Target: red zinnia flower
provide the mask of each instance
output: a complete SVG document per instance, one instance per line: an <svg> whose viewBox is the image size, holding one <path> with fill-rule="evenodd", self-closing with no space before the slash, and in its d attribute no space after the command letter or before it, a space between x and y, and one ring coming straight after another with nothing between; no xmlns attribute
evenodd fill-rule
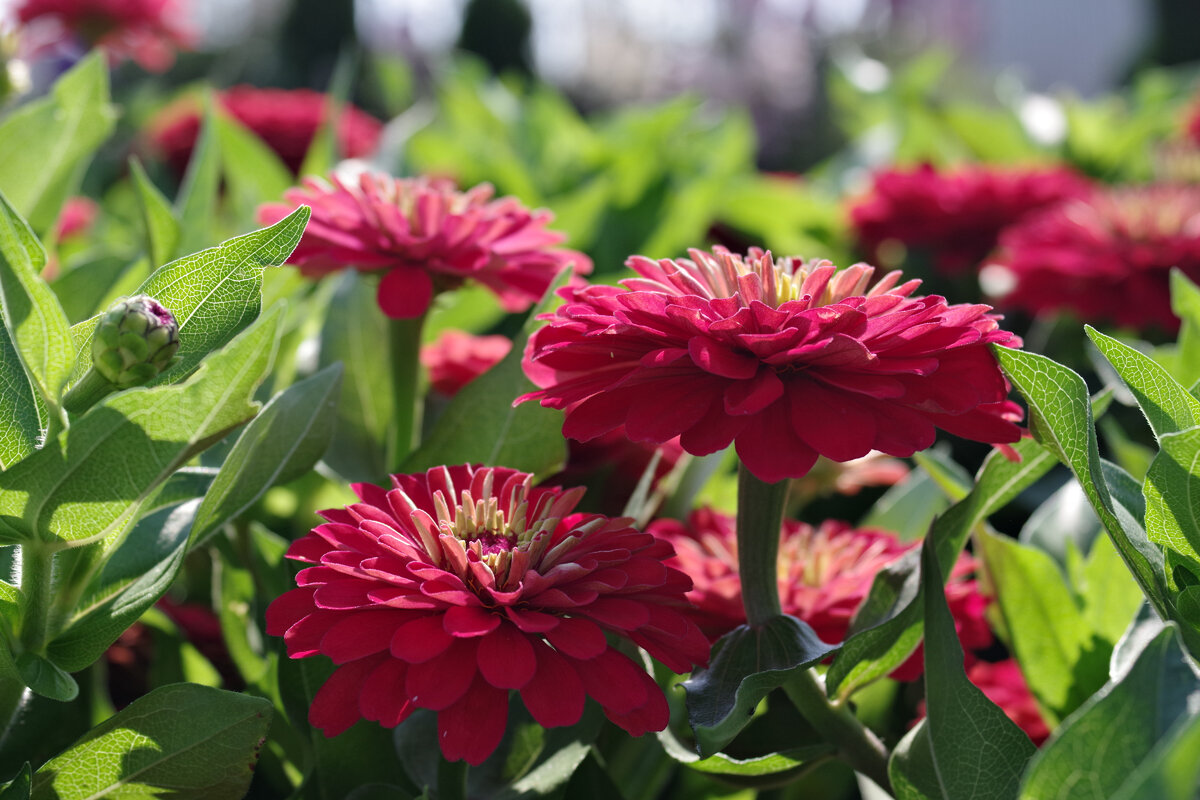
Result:
<svg viewBox="0 0 1200 800"><path fill-rule="evenodd" d="M459 330L445 330L436 341L421 347L420 362L428 370L432 389L451 398L464 387L503 359L511 351L512 341L508 338L500 335L484 336L473 335Z"/></svg>
<svg viewBox="0 0 1200 800"><path fill-rule="evenodd" d="M571 263L576 273L590 273L592 262L582 253L553 247L566 239L566 235L545 229L553 215L546 210L530 211L512 196L492 201L493 188L485 183L459 193L450 181L426 178L400 179L377 173L364 173L351 185L332 175L329 183L311 178L285 194L288 203L264 205L258 213L262 224L274 223L303 203L312 206L312 217L299 245L288 260L307 275L318 276L345 268L384 272L377 297L384 313L396 319L422 316L436 291L455 288L469 277L495 292L506 311L522 311L542 296L560 269Z"/></svg>
<svg viewBox="0 0 1200 800"><path fill-rule="evenodd" d="M875 269L861 264L838 271L826 261L806 269L798 258L774 261L770 254L753 249L745 260L719 247L711 253L691 250L692 260L628 260L639 277L613 285L562 290L566 301L532 337L524 361L527 374L542 390L521 397L567 411L563 435L586 441L622 425L633 440L664 442L678 435L684 451L703 456L735 442L742 464L761 480L771 482L805 475L820 454L841 462L860 457L873 450L905 457L932 444L936 427L979 442L1013 442L1020 437L1018 405L1005 399L1009 387L987 345L992 342L1018 344L1015 336L998 328L997 319L984 305L947 305L943 297L911 297L920 281L899 284L900 272L890 273L868 290Z"/></svg>
<svg viewBox="0 0 1200 800"><path fill-rule="evenodd" d="M1002 229L1037 209L1089 193L1092 187L1085 179L1065 169L1019 170L1004 171L975 166L941 174L927 164L910 171L890 170L875 174L870 193L854 202L849 213L860 240L873 260L880 261L890 241L929 252L937 269L947 273L958 273L977 265L993 248Z"/></svg>
<svg viewBox="0 0 1200 800"><path fill-rule="evenodd" d="M1003 232L996 263L984 269L1013 287L1008 293L997 292L1005 304L1035 312L1052 309L1070 309L1089 321L1104 321L1140 328L1156 325L1173 332L1179 325L1170 308L1169 269L1178 267L1193 281L1200 280L1200 186L1159 185L1144 187L1115 189L1044 211Z"/></svg>
<svg viewBox="0 0 1200 800"><path fill-rule="evenodd" d="M661 690L648 674L607 642L606 632L630 639L677 673L707 661L708 642L684 613L690 580L663 562L673 555L669 544L629 527L629 520L571 512L583 491L531 487L532 476L511 469L457 466L435 468L425 474L393 476L391 491L363 483L354 487L363 502L321 513L328 521L292 545L287 556L312 565L297 575L298 587L275 600L267 611L268 634L283 636L293 659L323 653L340 666L315 696L308 719L330 737L347 729L361 717L395 727L418 706L438 711L439 741L444 757L478 764L496 749L505 729L510 689L517 689L534 719L545 727L569 726L580 720L586 695L596 700L609 718L634 736L666 727L669 712Z"/></svg>
<svg viewBox="0 0 1200 800"><path fill-rule="evenodd" d="M220 107L263 140L293 172L299 172L314 137L327 118L332 103L328 95L306 89L291 90L240 85L215 94ZM189 95L180 98L159 112L149 125L148 135L153 146L180 175L184 172L199 134L203 112L196 96ZM338 143L342 155L347 158L367 156L376 150L383 126L379 120L347 102L340 107L337 126Z"/></svg>
<svg viewBox="0 0 1200 800"><path fill-rule="evenodd" d="M102 47L114 58L131 58L147 70L161 72L173 65L175 48L189 47L192 37L180 21L176 0L24 0L17 9L18 19L23 23L41 27L33 36L36 41L51 42L72 35L77 36L88 44Z"/></svg>

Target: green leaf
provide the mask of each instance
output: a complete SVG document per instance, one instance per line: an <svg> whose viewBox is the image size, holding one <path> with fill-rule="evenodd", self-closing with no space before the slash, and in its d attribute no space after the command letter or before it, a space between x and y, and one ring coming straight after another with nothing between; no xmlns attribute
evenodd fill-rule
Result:
<svg viewBox="0 0 1200 800"><path fill-rule="evenodd" d="M925 683L929 742L936 775L945 797L966 800L1016 798L1021 773L1036 749L1024 732L968 680L963 665L964 654L941 585L943 572L939 564L934 543L930 538L922 547L922 579L924 586L925 646Z"/></svg>
<svg viewBox="0 0 1200 800"><path fill-rule="evenodd" d="M338 278L337 288L328 305L327 317L321 331L320 365L325 367L341 361L344 370L334 436L338 444L324 455L325 463L347 481L378 481L388 474L385 453L394 406L384 347L389 335L387 321L377 306L374 287L356 271L348 270Z"/></svg>
<svg viewBox="0 0 1200 800"><path fill-rule="evenodd" d="M253 417L259 406L251 399L273 360L282 308L277 307L208 359L197 373L181 385L129 390L109 397L88 411L65 434L0 476L0 518L17 518L30 538L72 546L98 541L127 525L144 499L186 461Z"/></svg>
<svg viewBox="0 0 1200 800"><path fill-rule="evenodd" d="M457 394L420 447L405 460L401 472L415 472L443 464L474 463L508 466L542 476L551 475L566 459L565 441L561 435L562 413L533 402L513 407L514 399L536 388L523 372L521 362L528 337L541 323L537 318L558 303L556 292L570 277L569 267L559 274L540 302L530 313L508 356Z"/></svg>
<svg viewBox="0 0 1200 800"><path fill-rule="evenodd" d="M228 114L220 113L215 116L216 131L226 184L226 198L231 201L238 219L253 219L259 205L266 202L277 202L284 192L294 184L295 178L272 149L265 142Z"/></svg>
<svg viewBox="0 0 1200 800"><path fill-rule="evenodd" d="M220 143L216 131L216 115L213 98L210 94L205 100L205 109L200 130L191 154L174 206L176 218L187 222L182 230L177 253L191 253L210 245L215 238L214 232L220 187L221 169Z"/></svg>
<svg viewBox="0 0 1200 800"><path fill-rule="evenodd" d="M1148 762L1162 763L1173 740L1182 741L1181 746L1194 748L1200 685L1193 667L1178 645L1175 629L1169 625L1151 639L1126 674L1094 696L1062 724L1029 765L1020 796L1023 800L1042 800L1050 797L1065 800L1110 800L1115 797L1164 797L1156 794L1141 795L1131 792L1153 778L1146 773ZM1195 790L1194 779L1185 794L1176 796L1190 798ZM1196 770L1195 760L1186 769Z"/></svg>
<svg viewBox="0 0 1200 800"><path fill-rule="evenodd" d="M56 407L75 355L67 319L55 294L39 275L47 257L43 247L29 226L12 206L4 195L0 193L0 312L9 335L31 380L44 400Z"/></svg>
<svg viewBox="0 0 1200 800"><path fill-rule="evenodd" d="M928 532L931 524L950 505L945 492L933 477L923 469L912 470L906 479L890 487L870 508L866 516L858 522L859 527L880 529L892 532L902 541L918 541Z"/></svg>
<svg viewBox="0 0 1200 800"><path fill-rule="evenodd" d="M0 152L10 155L0 163L0 189L35 230L44 233L54 224L63 202L78 184L78 179L94 151L108 138L114 127L115 114L109 103L108 71L104 54L97 49L60 78L47 97L27 104L13 112L0 126Z"/></svg>
<svg viewBox="0 0 1200 800"><path fill-rule="evenodd" d="M763 777L777 775L791 771L820 759L827 758L835 749L829 745L813 745L805 747L789 749L754 758L736 759L721 753L690 763L688 768L708 774L747 777Z"/></svg>
<svg viewBox="0 0 1200 800"><path fill-rule="evenodd" d="M943 793L935 768L929 735L927 718L923 718L902 738L893 751L889 761L888 772L896 800L951 800Z"/></svg>
<svg viewBox="0 0 1200 800"><path fill-rule="evenodd" d="M84 800L88 798L166 796L183 800L242 797L247 789L272 715L271 704L267 700L191 684L176 684L153 690L93 729L68 750L42 766L34 776L33 800Z"/></svg>
<svg viewBox="0 0 1200 800"><path fill-rule="evenodd" d="M1032 546L1048 554L1061 565L1066 565L1068 548L1073 547L1080 552L1086 552L1093 547L1102 531L1101 523L1092 510L1088 500L1082 489L1076 481L1069 480L1031 513L1022 528L1018 538L1021 543Z"/></svg>
<svg viewBox="0 0 1200 800"><path fill-rule="evenodd" d="M174 314L179 325L180 347L176 365L162 373L151 385L170 382L188 374L206 355L229 341L259 314L263 268L282 264L298 243L309 218L310 210L303 205L276 224L229 240L216 247L182 258L160 268L134 292L154 297ZM78 380L91 365L90 344L96 317L72 327L71 332L81 351L74 377Z"/></svg>
<svg viewBox="0 0 1200 800"><path fill-rule="evenodd" d="M153 265L160 266L172 260L181 237L181 226L169 202L153 184L136 158L131 158L129 164L147 240L147 252Z"/></svg>
<svg viewBox="0 0 1200 800"><path fill-rule="evenodd" d="M79 693L78 685L72 676L47 659L34 653L26 651L17 655L14 661L23 681L34 693L62 702L68 702L75 699Z"/></svg>
<svg viewBox="0 0 1200 800"><path fill-rule="evenodd" d="M1112 642L1099 639L1080 610L1058 566L1049 555L1003 536L981 531L976 538L1009 633L1009 645L1032 692L1048 715L1051 726L1065 717L1106 682Z"/></svg>
<svg viewBox="0 0 1200 800"><path fill-rule="evenodd" d="M7 327L0 318L0 471L5 470L32 452L38 443L42 426L38 411L38 398L9 335Z"/></svg>
<svg viewBox="0 0 1200 800"><path fill-rule="evenodd" d="M1200 781L1200 717L1193 716L1162 739L1121 785L1111 800L1140 800L1144 798L1154 798L1158 800L1194 800L1197 785Z"/></svg>
<svg viewBox="0 0 1200 800"><path fill-rule="evenodd" d="M856 613L848 637L827 673L826 682L830 695L846 699L858 688L887 675L904 661L920 642L922 619L916 553L901 558L877 575L867 598ZM973 528L1009 502L1048 471L1054 462L1053 456L1031 439L1023 439L1013 446L1020 457L1020 461L1010 461L998 449L989 454L979 472L974 489L938 519L928 533L938 550L939 563L947 564L943 578L947 577Z"/></svg>
<svg viewBox="0 0 1200 800"><path fill-rule="evenodd" d="M1082 603L1082 611L1089 624L1101 640L1116 644L1123 634L1144 602L1144 596L1128 571L1111 541L1104 537L1095 542L1082 571L1082 581L1074 587Z"/></svg>
<svg viewBox="0 0 1200 800"><path fill-rule="evenodd" d="M32 772L30 764L26 762L16 776L11 780L6 788L0 792L0 800L30 800L30 795L32 783Z"/></svg>
<svg viewBox="0 0 1200 800"><path fill-rule="evenodd" d="M1189 429L1164 435L1160 439L1161 450L1150 465L1143 488L1146 503L1145 520L1146 533L1151 541L1169 548L1196 561L1200 561L1200 499L1200 443L1200 425Z"/></svg>
<svg viewBox="0 0 1200 800"><path fill-rule="evenodd" d="M687 709L701 757L712 756L724 748L750 720L756 705L771 691L785 684L794 674L819 662L836 649L820 640L808 625L793 617L779 616L771 619L759 630L743 624L714 643L709 667L693 672L683 685L687 692Z"/></svg>
<svg viewBox="0 0 1200 800"><path fill-rule="evenodd" d="M1176 378L1185 386L1192 386L1200 382L1200 288L1185 275L1182 270L1176 268L1171 271L1171 295L1172 309L1182 322L1176 350L1177 358Z"/></svg>
<svg viewBox="0 0 1200 800"><path fill-rule="evenodd" d="M1147 551L1141 518L1131 513L1129 504L1116 501L1105 474L1120 475L1123 471L1112 465L1106 467L1100 458L1091 409L1083 379L1071 370L1041 355L995 346L993 350L1008 377L1025 398L1029 406L1031 427L1036 437L1070 469L1083 488L1093 508L1108 531L1123 559L1144 592L1162 616L1170 618L1170 603L1160 570L1155 569L1154 554Z"/></svg>
<svg viewBox="0 0 1200 800"><path fill-rule="evenodd" d="M1132 393L1158 440L1165 434L1192 427L1200 420L1200 401L1190 395L1185 387L1179 384L1164 368L1149 357L1130 347L1097 331L1090 326L1085 326L1088 335L1117 371Z"/></svg>
<svg viewBox="0 0 1200 800"><path fill-rule="evenodd" d="M226 458L197 512L191 535L192 546L247 509L273 485L287 482L307 472L326 450L332 438L337 394L340 387L341 365L333 365L293 385L270 401L241 434Z"/></svg>
<svg viewBox="0 0 1200 800"><path fill-rule="evenodd" d="M196 499L175 507L161 509L141 519L90 582L62 632L48 645L47 654L56 665L67 671L79 671L100 659L113 642L167 591L177 576L187 550L188 533L199 503Z"/></svg>

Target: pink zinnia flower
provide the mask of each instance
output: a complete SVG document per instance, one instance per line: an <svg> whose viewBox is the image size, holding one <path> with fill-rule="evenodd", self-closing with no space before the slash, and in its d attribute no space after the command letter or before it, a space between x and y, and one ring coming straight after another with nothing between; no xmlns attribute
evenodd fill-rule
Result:
<svg viewBox="0 0 1200 800"><path fill-rule="evenodd" d="M432 389L448 397L452 397L473 380L486 372L505 357L511 351L512 341L508 338L500 335L484 336L473 335L459 330L446 330L433 342L422 347L420 353L421 364L428 370Z"/></svg>
<svg viewBox="0 0 1200 800"><path fill-rule="evenodd" d="M890 242L929 252L937 269L951 275L976 266L993 248L1002 229L1037 209L1089 193L1092 187L1084 178L1064 169L1001 170L976 166L940 173L927 163L913 170L888 170L875 174L870 192L852 203L849 213L859 239L874 262L883 261Z"/></svg>
<svg viewBox="0 0 1200 800"><path fill-rule="evenodd" d="M1169 271L1176 266L1194 281L1200 280L1200 186L1158 185L1114 189L1042 212L1005 231L997 258L983 273L1012 288L995 292L1004 304L1034 312L1067 309L1092 322L1102 321L1139 328L1157 326L1173 332L1179 325L1170 308Z"/></svg>
<svg viewBox="0 0 1200 800"><path fill-rule="evenodd" d="M786 518L782 525L778 562L778 585L782 611L809 624L823 641L835 645L843 640L855 611L866 597L876 574L913 546L899 542L888 532L868 529L858 530L841 521L826 521L817 526ZM671 563L691 577L694 587L688 596L695 607L694 619L711 640L746 622L739 579L735 518L703 507L691 513L685 523L670 519L655 520L647 530L672 544L677 556Z"/></svg>
<svg viewBox="0 0 1200 800"><path fill-rule="evenodd" d="M566 301L532 337L524 361L526 372L542 390L520 397L567 411L563 435L587 441L622 425L633 440L663 442L679 436L683 450L701 456L735 443L742 464L767 483L805 475L820 454L839 462L861 457L873 450L904 457L933 444L936 428L982 442L1013 442L1019 438L1020 407L1006 399L1009 387L987 345L992 342L1019 344L1017 337L1000 329L986 305L947 305L943 297L912 297L920 281L901 283L896 271L871 286L874 268L860 264L839 271L826 261L807 267L798 259L773 260L770 254L753 249L746 260L719 247L711 253L691 250L692 260L651 260L637 256L626 262L639 276L616 285L561 290Z"/></svg>
<svg viewBox="0 0 1200 800"><path fill-rule="evenodd" d="M240 85L217 93L215 97L220 107L263 140L293 172L299 171L316 134L328 117L332 101L328 95L306 89L280 89ZM199 134L203 112L197 97L187 94L160 111L148 125L148 135L152 145L180 175L184 172ZM346 102L340 107L337 125L338 145L345 158L356 158L370 155L377 147L383 125L378 119Z"/></svg>
<svg viewBox="0 0 1200 800"><path fill-rule="evenodd" d="M75 35L90 46L102 46L112 58L131 58L147 70L161 72L173 65L175 49L189 47L192 37L181 21L179 4L174 0L25 0L17 8L18 20L31 27L33 40L42 44L37 49L52 46L53 42Z"/></svg>
<svg viewBox="0 0 1200 800"><path fill-rule="evenodd" d="M485 183L459 193L450 181L426 178L400 179L377 173L364 173L352 184L331 175L330 182L312 178L285 194L288 203L262 206L259 221L266 225L279 220L303 203L312 206L312 216L300 243L288 260L312 277L347 268L383 272L377 299L385 314L396 319L422 316L437 291L455 288L468 278L494 291L506 311L522 311L542 296L560 270L570 263L578 274L591 272L591 260L579 252L556 248L567 236L546 229L553 216L546 210L530 211L512 196L492 201L493 188Z"/></svg>
<svg viewBox="0 0 1200 800"><path fill-rule="evenodd" d="M508 468L438 467L425 474L393 476L391 491L363 483L354 486L362 502L321 513L328 521L291 545L288 557L313 565L298 573L298 587L277 598L267 611L267 633L283 636L292 659L323 653L340 666L315 696L308 719L332 737L364 717L394 727L419 707L438 711L439 744L445 758L479 764L496 749L505 729L510 689L516 689L535 720L544 727L570 726L580 719L587 695L598 701L608 718L634 736L666 727L669 711L661 690L648 674L609 643L607 633L631 640L677 673L707 661L708 641L685 615L689 579L663 562L674 555L668 543L629 527L629 520L571 512L583 491L531 487L532 476Z"/></svg>
<svg viewBox="0 0 1200 800"><path fill-rule="evenodd" d="M99 207L95 202L89 198L81 196L74 196L66 200L60 212L55 229L55 238L60 241L88 231L98 215Z"/></svg>

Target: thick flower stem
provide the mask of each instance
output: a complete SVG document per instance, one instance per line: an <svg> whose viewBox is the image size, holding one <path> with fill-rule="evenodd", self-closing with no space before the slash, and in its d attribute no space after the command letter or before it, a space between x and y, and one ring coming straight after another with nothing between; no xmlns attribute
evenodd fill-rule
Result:
<svg viewBox="0 0 1200 800"><path fill-rule="evenodd" d="M839 757L858 772L866 776L888 792L892 792L888 771L888 751L875 734L858 720L848 706L832 704L827 696L822 678L810 667L789 680L783 687L788 697L805 718L829 741L837 746Z"/></svg>
<svg viewBox="0 0 1200 800"><path fill-rule="evenodd" d="M737 518L737 539L739 571L744 609L750 626L760 626L782 612L778 592L778 550L784 510L789 482L767 483L754 476L744 465L739 463Z"/></svg>
<svg viewBox="0 0 1200 800"><path fill-rule="evenodd" d="M74 414L82 414L117 388L94 368L89 368L85 374L66 394L63 399L63 408L67 411Z"/></svg>
<svg viewBox="0 0 1200 800"><path fill-rule="evenodd" d="M422 398L419 390L420 368L419 357L424 316L412 319L389 319L389 361L394 409L392 435L386 460L390 470L398 471L404 459L419 443L422 418Z"/></svg>
<svg viewBox="0 0 1200 800"><path fill-rule="evenodd" d="M52 572L54 552L40 543L28 543L21 546L21 591L25 601L21 615L20 640L25 649L39 653L49 639L49 621L53 598L52 585Z"/></svg>
<svg viewBox="0 0 1200 800"><path fill-rule="evenodd" d="M465 761L448 761L441 758L438 769L438 800L466 800L467 794L467 784L468 766Z"/></svg>

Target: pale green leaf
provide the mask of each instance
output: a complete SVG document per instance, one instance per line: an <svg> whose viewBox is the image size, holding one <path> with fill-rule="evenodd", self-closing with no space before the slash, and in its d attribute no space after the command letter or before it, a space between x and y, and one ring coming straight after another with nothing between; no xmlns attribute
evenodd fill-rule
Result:
<svg viewBox="0 0 1200 800"><path fill-rule="evenodd" d="M192 151L189 162L174 205L176 218L187 222L181 231L177 253L190 253L209 246L216 239L215 228L220 189L221 167L220 144L216 131L216 115L213 98L209 95L206 99L200 131Z"/></svg>
<svg viewBox="0 0 1200 800"><path fill-rule="evenodd" d="M1196 561L1200 561L1200 426L1164 435L1160 439L1161 449L1148 470L1143 489L1146 502L1145 525L1147 535L1151 541L1169 548Z"/></svg>
<svg viewBox="0 0 1200 800"><path fill-rule="evenodd" d="M1132 393L1155 434L1160 439L1164 434L1192 427L1200 420L1200 401L1190 395L1165 369L1143 353L1097 331L1090 326L1085 326L1088 335L1116 370Z"/></svg>
<svg viewBox="0 0 1200 800"><path fill-rule="evenodd" d="M42 426L38 411L37 396L3 322L3 315L0 311L0 472L7 469L34 450L39 440Z"/></svg>
<svg viewBox="0 0 1200 800"><path fill-rule="evenodd" d="M181 237L181 226L169 202L151 181L137 158L131 158L129 164L147 240L147 251L152 265L161 266L172 260Z"/></svg>

